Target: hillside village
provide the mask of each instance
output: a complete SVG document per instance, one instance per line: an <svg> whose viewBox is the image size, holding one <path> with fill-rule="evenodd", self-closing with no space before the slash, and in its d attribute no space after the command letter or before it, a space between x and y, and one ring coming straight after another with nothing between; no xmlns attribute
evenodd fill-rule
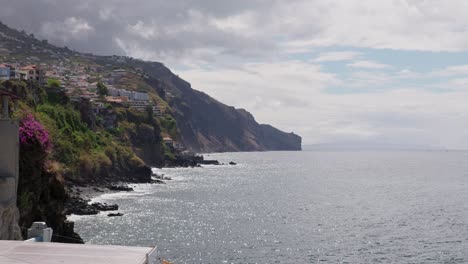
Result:
<svg viewBox="0 0 468 264"><path fill-rule="evenodd" d="M147 78L142 69L138 68L130 70L108 66L107 67L62 61L56 64L43 63L37 64L0 62L0 81L6 81L13 80L29 82L34 82L42 86L51 83L60 87L70 99L71 101L76 103L85 102L90 103L94 114L99 115L103 118L103 125L108 129L116 129L117 124L115 115L110 114L109 110L109 106L133 109L140 112L145 112L149 111L157 118L163 118L165 109L164 106L158 104L150 95L147 91L135 91L135 85L131 81ZM183 152L185 149L182 144L173 140L171 136L167 133L163 133L163 141L166 146L173 149L178 152ZM104 87L104 91L100 91L100 86ZM29 57L28 61L37 59Z"/></svg>
<svg viewBox="0 0 468 264"><path fill-rule="evenodd" d="M147 92L143 91L131 91L124 88L113 87L126 76L127 71L123 69L116 69L106 74L105 77L101 77L103 72L102 67L87 67L80 65L73 65L69 67L60 65L48 65L44 64L38 65L27 65L23 66L17 63L13 64L4 63L0 65L0 80L6 81L12 79L23 81L35 81L42 85L46 84L48 79L58 80L63 86L67 94L72 100L87 99L91 101L95 106L97 111L102 107L103 103L111 103L121 105L127 105L131 108L141 111L145 111L149 106L156 116L162 116L161 109L151 101ZM98 93L98 83L101 82L107 87L107 95L102 99ZM133 74L141 75L140 71ZM97 73L92 75L90 72Z"/></svg>

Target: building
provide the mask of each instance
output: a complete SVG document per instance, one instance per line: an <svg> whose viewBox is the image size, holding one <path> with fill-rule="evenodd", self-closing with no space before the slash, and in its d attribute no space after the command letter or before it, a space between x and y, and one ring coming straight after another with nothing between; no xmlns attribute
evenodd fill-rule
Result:
<svg viewBox="0 0 468 264"><path fill-rule="evenodd" d="M129 100L136 101L150 101L149 96L147 92L130 91L125 89L118 89L111 86L108 86L109 95L112 96L116 97L119 96L124 96L129 98Z"/></svg>
<svg viewBox="0 0 468 264"><path fill-rule="evenodd" d="M40 83L44 83L44 72L38 66L34 65L27 65L29 66L22 67L21 66L20 71L24 73L26 77L26 80L32 80L36 81Z"/></svg>
<svg viewBox="0 0 468 264"><path fill-rule="evenodd" d="M0 81L5 81L10 79L11 74L11 70L9 66L10 65L0 64Z"/></svg>
<svg viewBox="0 0 468 264"><path fill-rule="evenodd" d="M80 97L86 99L92 100L93 99L97 99L100 97L95 93L87 91L82 91Z"/></svg>
<svg viewBox="0 0 468 264"><path fill-rule="evenodd" d="M37 242L23 241L0 241L0 263L20 264L24 263L47 264L67 263L68 264L87 264L91 263L98 264L157 264L161 263L157 254L156 247L136 247L105 245L106 246L96 245L68 244L62 243Z"/></svg>
<svg viewBox="0 0 468 264"><path fill-rule="evenodd" d="M128 101L128 97L122 96L106 96L105 99L106 102L109 103L121 104L129 102Z"/></svg>
<svg viewBox="0 0 468 264"><path fill-rule="evenodd" d="M131 93L131 97L129 97L133 100L138 101L149 101L149 98L148 93L144 92L140 92L132 91Z"/></svg>
<svg viewBox="0 0 468 264"><path fill-rule="evenodd" d="M130 108L140 111L147 111L145 110L149 107L152 107L152 105L150 105L148 101L136 101L133 100L129 101Z"/></svg>
<svg viewBox="0 0 468 264"><path fill-rule="evenodd" d="M126 97L130 99L132 98L132 92L125 89L118 89L111 86L108 86L108 91L110 96L119 97Z"/></svg>
<svg viewBox="0 0 468 264"><path fill-rule="evenodd" d="M16 205L17 203L17 192L19 176L19 121L10 119L9 101L18 99L19 98L7 91L0 90L0 104L2 108L0 118L0 146L2 147L2 151L0 151L0 223L0 240L10 240L21 239L20 235L21 231L18 225L19 213ZM2 262L1 251L0 253L0 263L12 263L10 262ZM2 247L0 246L0 252Z"/></svg>
<svg viewBox="0 0 468 264"><path fill-rule="evenodd" d="M173 139L167 136L165 137L163 137L163 141L166 146L169 147L174 147L174 143Z"/></svg>

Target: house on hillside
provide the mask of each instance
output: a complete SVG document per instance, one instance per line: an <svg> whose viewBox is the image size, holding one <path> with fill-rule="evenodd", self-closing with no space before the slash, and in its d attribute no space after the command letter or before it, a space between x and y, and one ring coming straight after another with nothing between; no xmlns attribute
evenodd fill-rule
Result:
<svg viewBox="0 0 468 264"><path fill-rule="evenodd" d="M0 74L0 80L12 80L10 79L25 80L26 78L26 74L19 69L16 64L0 64L0 69L3 69L1 73ZM9 76L8 78L7 73L9 70ZM5 69L8 68L10 69Z"/></svg>
<svg viewBox="0 0 468 264"><path fill-rule="evenodd" d="M16 79L21 81L26 80L26 74L17 68L16 69L10 68L11 69L11 73L10 78L12 79Z"/></svg>
<svg viewBox="0 0 468 264"><path fill-rule="evenodd" d="M130 98L135 101L149 101L149 98L148 93L144 92L133 91L131 92L131 96Z"/></svg>
<svg viewBox="0 0 468 264"><path fill-rule="evenodd" d="M29 65L27 66L19 68L21 69L19 70L25 74L27 80L32 80L36 81L40 83L44 83L44 73L40 68L39 66L33 65Z"/></svg>
<svg viewBox="0 0 468 264"><path fill-rule="evenodd" d="M99 99L98 98L99 96L95 93L88 91L84 90L86 91L81 91L80 99L81 98L91 100Z"/></svg>
<svg viewBox="0 0 468 264"><path fill-rule="evenodd" d="M4 64L0 64L0 80L3 81L10 80L11 72L11 70L9 66Z"/></svg>
<svg viewBox="0 0 468 264"><path fill-rule="evenodd" d="M108 96L106 97L105 98L105 102L115 105L122 105L124 103L128 102L128 98L124 96Z"/></svg>
<svg viewBox="0 0 468 264"><path fill-rule="evenodd" d="M152 107L149 103L148 101L140 101L130 100L129 102L130 108L140 111L147 111L145 110L149 107Z"/></svg>
<svg viewBox="0 0 468 264"><path fill-rule="evenodd" d="M173 139L168 136L164 136L166 137L163 137L163 142L166 146L171 148L174 147L174 143Z"/></svg>

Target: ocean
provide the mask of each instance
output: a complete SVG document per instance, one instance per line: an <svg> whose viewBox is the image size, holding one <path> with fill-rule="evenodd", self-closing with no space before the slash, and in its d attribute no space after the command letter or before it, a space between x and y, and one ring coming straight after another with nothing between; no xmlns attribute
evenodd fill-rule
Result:
<svg viewBox="0 0 468 264"><path fill-rule="evenodd" d="M77 231L87 243L138 246L156 245L160 256L175 263L468 263L468 152L458 151L304 151L300 152L227 153L207 155L211 159L217 159L225 163L236 161L238 165L207 166L198 168L154 169L172 178L166 185L150 184L137 184L134 192L105 194L94 200L119 204L122 217L107 217L107 211L95 216L72 216Z"/></svg>

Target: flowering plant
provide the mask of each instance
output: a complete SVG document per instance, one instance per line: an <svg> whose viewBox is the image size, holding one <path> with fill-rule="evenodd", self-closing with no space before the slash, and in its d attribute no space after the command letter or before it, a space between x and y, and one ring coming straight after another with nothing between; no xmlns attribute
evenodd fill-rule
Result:
<svg viewBox="0 0 468 264"><path fill-rule="evenodd" d="M40 146L42 151L47 152L51 147L51 142L47 130L35 119L33 115L29 113L21 119L19 131L20 143L23 146L30 146L30 147L38 145Z"/></svg>

